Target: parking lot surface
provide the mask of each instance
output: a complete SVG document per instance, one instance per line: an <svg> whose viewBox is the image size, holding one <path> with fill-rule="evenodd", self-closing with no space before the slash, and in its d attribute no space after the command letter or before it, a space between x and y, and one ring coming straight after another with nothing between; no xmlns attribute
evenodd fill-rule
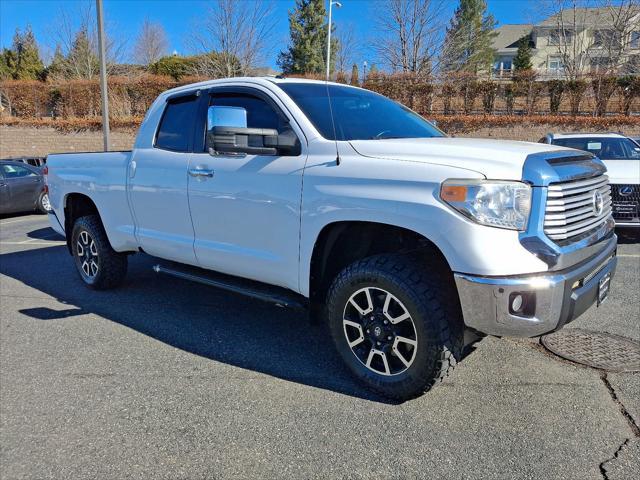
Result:
<svg viewBox="0 0 640 480"><path fill-rule="evenodd" d="M304 315L211 288L153 273L154 259L139 253L131 258L126 285L114 291L94 292L83 287L62 239L51 230L44 215L0 218L0 476L4 479L35 478L330 478L499 478L628 479L640 472L640 374L605 374L555 359L534 340L484 338L444 383L417 400L399 404L388 403L360 387L340 364L321 325L310 325ZM605 331L640 340L640 245L630 232L621 237L618 268L609 300L598 309L593 308L568 327Z"/></svg>

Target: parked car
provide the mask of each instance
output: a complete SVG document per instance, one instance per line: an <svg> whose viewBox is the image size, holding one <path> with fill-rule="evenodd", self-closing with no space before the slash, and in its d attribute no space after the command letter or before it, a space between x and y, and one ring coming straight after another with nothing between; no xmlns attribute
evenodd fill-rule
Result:
<svg viewBox="0 0 640 480"><path fill-rule="evenodd" d="M8 161L2 160L0 163L0 214L4 214L22 212L32 210L37 210L43 213L47 213L50 209L49 198L46 189L43 173L41 169L18 161Z"/></svg>
<svg viewBox="0 0 640 480"><path fill-rule="evenodd" d="M37 167L41 167L45 165L46 161L46 157L36 156L22 156L20 157L15 157L0 159L6 161L10 161L26 163L33 166Z"/></svg>
<svg viewBox="0 0 640 480"><path fill-rule="evenodd" d="M613 216L617 226L640 227L640 145L622 134L614 133L572 133L568 134L549 134L540 141L546 143L583 150L597 156L607 166L607 174L611 183L612 205Z"/></svg>
<svg viewBox="0 0 640 480"><path fill-rule="evenodd" d="M376 93L346 85L297 79L233 78L183 86L161 94L148 111L131 152L51 154L47 159L52 228L64 235L81 280L92 289L116 288L126 275L128 255L140 251L159 258L155 271L241 293L280 305L307 308L312 318L327 322L338 353L357 378L383 395L404 400L424 393L452 370L465 345L479 333L531 337L559 329L607 297L616 265L616 237L611 216L609 185L604 164L591 154L555 146L484 139L450 138L412 111Z"/></svg>

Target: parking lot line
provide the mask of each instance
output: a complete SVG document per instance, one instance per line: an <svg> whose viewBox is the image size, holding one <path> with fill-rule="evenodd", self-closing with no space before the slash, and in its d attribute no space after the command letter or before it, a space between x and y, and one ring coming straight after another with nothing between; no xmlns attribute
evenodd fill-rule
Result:
<svg viewBox="0 0 640 480"><path fill-rule="evenodd" d="M53 245L64 244L65 242L61 240L62 241L54 241L42 242L34 241L35 239L33 240L18 242L12 242L0 241L0 245Z"/></svg>
<svg viewBox="0 0 640 480"><path fill-rule="evenodd" d="M621 257L629 257L640 258L640 254L619 254L616 256Z"/></svg>
<svg viewBox="0 0 640 480"><path fill-rule="evenodd" d="M12 220L8 221L0 221L0 226L8 225L10 224L17 223L25 221L33 220L34 219L30 216L26 217L25 217Z"/></svg>

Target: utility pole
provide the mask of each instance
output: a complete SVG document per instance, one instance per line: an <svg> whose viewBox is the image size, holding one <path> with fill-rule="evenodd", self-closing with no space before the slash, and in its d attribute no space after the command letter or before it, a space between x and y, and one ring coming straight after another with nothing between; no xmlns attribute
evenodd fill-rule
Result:
<svg viewBox="0 0 640 480"><path fill-rule="evenodd" d="M342 7L341 3L337 1L329 0L329 13L327 43L326 68L326 80L328 81L330 77L330 63L331 41L332 17L332 7L334 4L338 8Z"/></svg>
<svg viewBox="0 0 640 480"><path fill-rule="evenodd" d="M98 40L100 67L100 80L101 90L102 112L103 137L104 151L109 151L109 138L110 134L109 127L108 97L107 90L106 65L105 50L104 25L103 16L103 4L102 0L96 0L97 20Z"/></svg>

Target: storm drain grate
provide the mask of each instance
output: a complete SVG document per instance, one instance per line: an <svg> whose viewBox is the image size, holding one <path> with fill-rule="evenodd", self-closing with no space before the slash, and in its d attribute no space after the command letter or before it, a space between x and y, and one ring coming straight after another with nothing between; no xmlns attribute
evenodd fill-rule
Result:
<svg viewBox="0 0 640 480"><path fill-rule="evenodd" d="M573 362L608 371L617 372L629 372L640 371L640 343L628 338L611 334L573 328L546 335L541 337L541 343L550 351L558 356Z"/></svg>

